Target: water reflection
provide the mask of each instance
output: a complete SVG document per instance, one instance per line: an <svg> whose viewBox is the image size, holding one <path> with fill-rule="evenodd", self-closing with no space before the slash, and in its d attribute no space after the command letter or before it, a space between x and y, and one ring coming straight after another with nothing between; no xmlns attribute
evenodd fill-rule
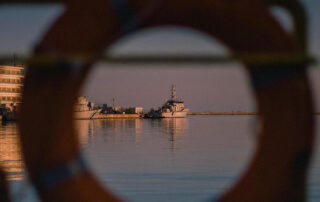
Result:
<svg viewBox="0 0 320 202"><path fill-rule="evenodd" d="M177 149L177 142L182 139L184 134L188 127L188 119L184 118L172 118L170 119L157 119L153 120L135 119L118 119L96 120L77 120L75 125L80 139L80 143L84 149L89 145L94 144L93 140L95 135L101 136L105 141L114 143L119 142L128 141L137 144L141 143L146 138L150 138L145 135L162 134L168 136L168 141L170 145L170 149ZM94 133L97 131L97 134Z"/></svg>
<svg viewBox="0 0 320 202"><path fill-rule="evenodd" d="M170 119L161 119L161 123L164 129L165 129L165 133L169 136L169 142L171 143L170 148L173 150L177 149L177 142L182 139L184 134L187 129L188 125L188 119L182 118L172 118Z"/></svg>
<svg viewBox="0 0 320 202"><path fill-rule="evenodd" d="M183 119L168 119L104 120L93 120L95 131L90 144L85 152L98 178L107 186L126 199L143 202L152 201L199 201L207 199L220 192L231 184L247 163L249 154L253 148L250 144L251 140L248 136L248 129L247 125L249 117L231 117L196 116Z"/></svg>
<svg viewBox="0 0 320 202"><path fill-rule="evenodd" d="M165 129L166 129L166 133L170 134L173 138L176 137L183 136L184 133L187 128L187 123L188 125L187 119L183 118L173 118L169 119L161 119L161 122Z"/></svg>
<svg viewBox="0 0 320 202"><path fill-rule="evenodd" d="M90 143L90 141L92 137L94 134L94 125L93 120L76 120L75 123L75 128L78 135L79 141L82 148L86 148Z"/></svg>
<svg viewBox="0 0 320 202"><path fill-rule="evenodd" d="M80 143L84 149L84 153L88 160L90 166L102 183L109 187L122 197L131 201L147 202L152 201L158 202L163 201L171 202L182 201L186 202L197 201L203 201L226 190L236 179L246 166L253 151L255 142L250 135L252 131L250 130L251 116L191 116L185 119L169 119L153 120L137 119L91 120L76 120L75 126L79 136ZM0 127L0 165L3 166L14 186L20 183L15 181L24 179L23 165L18 139L18 127L14 124L9 124ZM309 201L314 202L319 201L320 173L319 161L320 147L316 147L314 162L312 166L309 183ZM34 196L30 200L23 196L24 201L37 201ZM316 144L320 144L320 137ZM319 118L317 124L320 125Z"/></svg>
<svg viewBox="0 0 320 202"><path fill-rule="evenodd" d="M110 142L130 142L138 143L142 141L142 136L143 120L141 119L110 119L106 120L95 120L95 128L101 132L97 135L102 135L105 141Z"/></svg>
<svg viewBox="0 0 320 202"><path fill-rule="evenodd" d="M10 123L6 125L2 125L0 128L0 164L4 171L7 175L7 179L10 181L14 181L23 180L24 176L23 171L23 165L20 146L19 141L17 124L13 123Z"/></svg>

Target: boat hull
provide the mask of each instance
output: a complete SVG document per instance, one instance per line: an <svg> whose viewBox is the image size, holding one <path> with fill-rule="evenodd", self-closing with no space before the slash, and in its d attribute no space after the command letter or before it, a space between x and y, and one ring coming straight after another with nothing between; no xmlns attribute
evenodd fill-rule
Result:
<svg viewBox="0 0 320 202"><path fill-rule="evenodd" d="M87 111L78 111L74 112L74 119L92 119L99 114L99 110L89 110Z"/></svg>
<svg viewBox="0 0 320 202"><path fill-rule="evenodd" d="M179 112L162 112L161 115L162 118L185 118L187 115L188 111L181 111Z"/></svg>

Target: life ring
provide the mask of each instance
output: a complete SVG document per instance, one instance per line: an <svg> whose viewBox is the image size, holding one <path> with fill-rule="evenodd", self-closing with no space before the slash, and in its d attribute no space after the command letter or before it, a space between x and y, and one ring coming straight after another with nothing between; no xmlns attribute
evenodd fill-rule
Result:
<svg viewBox="0 0 320 202"><path fill-rule="evenodd" d="M75 97L78 93L91 65L95 61L105 48L120 38L123 34L145 28L164 25L176 25L190 27L204 32L219 40L232 50L245 64L253 85L260 116L260 129L257 141L257 148L252 160L247 169L240 179L228 192L221 196L220 201L304 201L306 189L305 185L308 163L312 153L313 133L313 105L304 62L299 63L293 59L303 49L296 38L282 29L272 16L266 4L261 0L240 0L236 1L214 0L191 1L181 0L162 1L154 0L155 4L142 0L108 0L96 0L92 1L80 0L70 0L64 13L45 36L35 51L35 57L30 61L26 76L20 124L22 146L27 168L33 181L36 185L41 198L46 201L117 201L118 199L109 192L105 191L83 164L81 158L77 158L79 150L73 126L72 112ZM69 174L67 178L53 183L48 180L40 181L50 177L57 165L63 165L59 172L70 172L67 167L77 165L78 172ZM247 60L243 55L267 55L269 59L281 55L280 60L263 62ZM48 186L43 191L40 186ZM88 15L83 15L84 9Z"/></svg>

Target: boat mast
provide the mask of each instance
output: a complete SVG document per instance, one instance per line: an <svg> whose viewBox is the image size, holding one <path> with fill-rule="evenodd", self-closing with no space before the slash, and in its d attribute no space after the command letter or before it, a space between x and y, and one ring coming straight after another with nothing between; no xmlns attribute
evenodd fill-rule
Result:
<svg viewBox="0 0 320 202"><path fill-rule="evenodd" d="M171 98L172 100L176 100L176 90L174 85L172 85L171 88Z"/></svg>

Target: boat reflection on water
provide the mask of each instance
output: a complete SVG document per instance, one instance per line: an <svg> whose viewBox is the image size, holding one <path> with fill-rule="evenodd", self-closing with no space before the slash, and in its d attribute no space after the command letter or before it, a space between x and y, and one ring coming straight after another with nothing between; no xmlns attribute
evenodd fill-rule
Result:
<svg viewBox="0 0 320 202"><path fill-rule="evenodd" d="M171 145L170 149L177 149L177 143L181 140L183 139L184 134L188 127L188 119L184 118L168 118L164 119L161 119L160 121L162 125L165 130L165 132L169 137L168 139Z"/></svg>
<svg viewBox="0 0 320 202"><path fill-rule="evenodd" d="M6 125L2 125L0 128L0 165L6 174L9 181L19 181L24 179L24 167L22 159L18 133L18 129L17 124L13 123L9 123Z"/></svg>
<svg viewBox="0 0 320 202"><path fill-rule="evenodd" d="M170 141L174 141L175 139L183 136L185 131L188 127L188 120L185 118L168 118L166 119L161 119L161 124L162 124L166 131L166 133L170 134L171 139L170 140Z"/></svg>
<svg viewBox="0 0 320 202"><path fill-rule="evenodd" d="M90 145L94 144L94 139L98 139L103 137L109 141L107 142L113 142L122 141L124 136L128 136L136 142L141 141L142 125L143 120L141 119L98 119L96 120L75 120L75 125L79 138L82 148L86 148L89 144Z"/></svg>
<svg viewBox="0 0 320 202"><path fill-rule="evenodd" d="M80 144L83 149L87 147L90 143L90 140L91 138L94 134L94 124L93 120L75 120L75 129L78 135L79 142Z"/></svg>
<svg viewBox="0 0 320 202"><path fill-rule="evenodd" d="M188 119L184 118L172 118L168 119L147 119L117 119L95 120L77 120L75 125L77 130L82 148L86 148L87 146L95 143L97 139L102 139L110 143L124 142L138 143L142 143L148 141L152 138L157 139L159 134L161 134L161 141L165 140L162 135L163 133L167 136L166 140L170 143L170 149L174 149L177 148L176 143L183 139L183 135L188 127Z"/></svg>

